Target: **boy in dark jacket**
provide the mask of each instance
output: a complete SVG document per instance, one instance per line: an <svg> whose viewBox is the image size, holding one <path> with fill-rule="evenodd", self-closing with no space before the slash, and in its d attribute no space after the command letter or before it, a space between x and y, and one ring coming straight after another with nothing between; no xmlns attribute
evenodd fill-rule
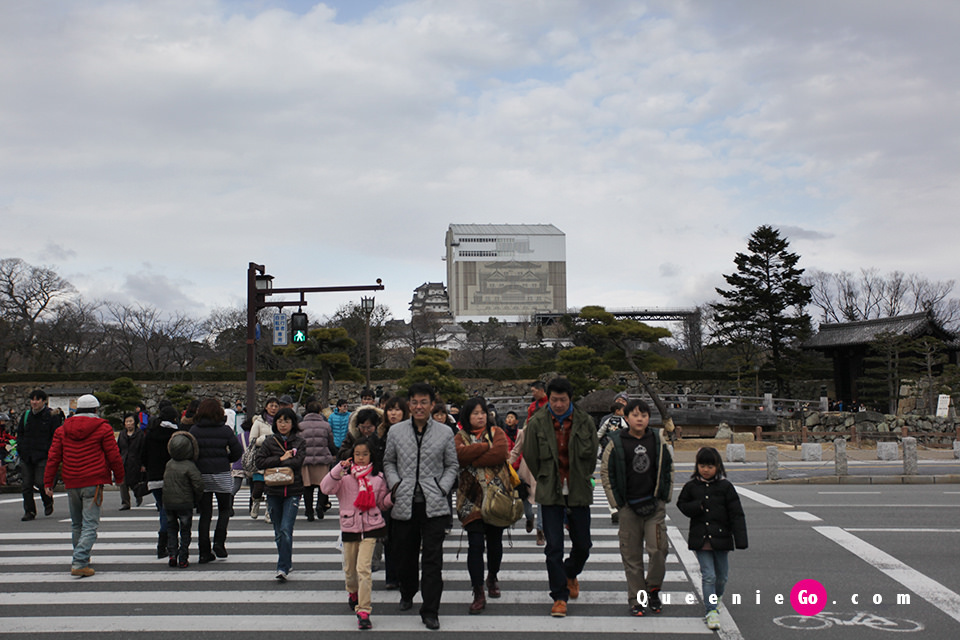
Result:
<svg viewBox="0 0 960 640"><path fill-rule="evenodd" d="M641 590L646 596L651 611L659 614L662 610L660 591L665 574L665 565L668 548L665 520L667 503L672 499L673 458L658 429L649 428L650 409L643 400L631 400L624 409L626 427L609 433L609 441L602 455L601 468L601 479L610 507L617 510L619 527L618 533L622 559L627 581L628 600L631 604L631 615L643 617L646 607L635 599ZM643 547L648 553L648 567L644 576Z"/></svg>
<svg viewBox="0 0 960 640"><path fill-rule="evenodd" d="M201 474L195 463L199 453L199 446L194 436L185 431L176 431L170 438L167 446L170 457L166 465L163 478L163 497L164 507L167 517L167 538L169 561L169 567L188 568L189 547L191 542L193 508L202 500L204 489Z"/></svg>

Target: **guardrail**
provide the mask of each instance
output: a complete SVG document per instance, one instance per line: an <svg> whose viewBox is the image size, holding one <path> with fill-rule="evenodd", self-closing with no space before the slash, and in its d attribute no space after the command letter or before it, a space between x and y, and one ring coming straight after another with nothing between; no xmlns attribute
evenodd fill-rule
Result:
<svg viewBox="0 0 960 640"><path fill-rule="evenodd" d="M756 442L767 441L771 442L782 441L792 442L795 446L811 442L811 432L832 440L839 437L849 438L854 445L859 447L861 440L875 440L898 439L908 437L913 437L919 440L928 439L960 439L960 427L956 428L954 432L909 431L906 426L896 430L884 432L860 430L854 425L847 430L839 431L812 431L805 426L798 430L784 431L763 431L761 427L757 427L754 432ZM942 446L946 448L953 446L942 443L933 443L932 447Z"/></svg>

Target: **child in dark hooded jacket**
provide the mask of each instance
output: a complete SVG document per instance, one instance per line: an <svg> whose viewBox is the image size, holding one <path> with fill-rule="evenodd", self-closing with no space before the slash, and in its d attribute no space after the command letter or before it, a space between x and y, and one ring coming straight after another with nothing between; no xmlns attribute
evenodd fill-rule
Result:
<svg viewBox="0 0 960 640"><path fill-rule="evenodd" d="M171 458L166 464L163 479L163 502L167 517L167 538L169 561L169 566L184 568L188 566L189 548L191 541L193 508L200 502L203 495L204 487L201 474L195 463L199 453L199 446L195 437L186 431L177 431L170 437L167 446Z"/></svg>

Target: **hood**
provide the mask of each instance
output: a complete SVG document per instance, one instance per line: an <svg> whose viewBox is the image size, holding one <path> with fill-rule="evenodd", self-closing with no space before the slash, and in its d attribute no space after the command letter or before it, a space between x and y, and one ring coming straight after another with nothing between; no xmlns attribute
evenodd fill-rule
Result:
<svg viewBox="0 0 960 640"><path fill-rule="evenodd" d="M322 414L316 413L308 413L301 419L300 424L301 430L305 423L327 423L327 421Z"/></svg>
<svg viewBox="0 0 960 640"><path fill-rule="evenodd" d="M373 405L362 405L351 413L348 425L348 433L352 434L355 439L361 436L357 427L357 417L360 411L366 409L374 409L380 417L381 423L375 432L378 436L382 427L384 416L384 412L380 408Z"/></svg>
<svg viewBox="0 0 960 640"><path fill-rule="evenodd" d="M100 428L105 423L109 428L109 423L105 420L94 415L86 415L80 414L67 419L61 427L63 429L64 437L75 440L82 440L88 437Z"/></svg>
<svg viewBox="0 0 960 640"><path fill-rule="evenodd" d="M172 459L177 460L197 460L199 453L199 446L195 437L187 431L176 431L170 438L167 444L168 451Z"/></svg>

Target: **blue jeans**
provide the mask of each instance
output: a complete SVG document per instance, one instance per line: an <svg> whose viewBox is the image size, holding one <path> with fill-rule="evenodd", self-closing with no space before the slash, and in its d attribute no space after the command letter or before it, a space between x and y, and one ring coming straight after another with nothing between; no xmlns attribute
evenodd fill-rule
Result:
<svg viewBox="0 0 960 640"><path fill-rule="evenodd" d="M702 580L703 600L706 613L718 608L719 600L723 594L728 575L728 551L707 550L709 551L698 550L696 554L699 562ZM710 595L717 595L717 604L710 604Z"/></svg>
<svg viewBox="0 0 960 640"><path fill-rule="evenodd" d="M97 537L97 531L99 524L102 499L102 487L98 486L67 489L72 526L72 541L74 550L71 569L85 568L89 565L90 554Z"/></svg>
<svg viewBox="0 0 960 640"><path fill-rule="evenodd" d="M546 544L545 549L546 561L550 591L550 596L554 601L559 600L568 601L569 591L567 587L567 580L577 577L582 571L589 556L592 545L590 533L590 507L570 507L566 515L569 526L572 546L570 556L563 560L564 542L564 517L567 507L552 505L541 505L541 524Z"/></svg>
<svg viewBox="0 0 960 640"><path fill-rule="evenodd" d="M167 516L163 504L162 489L153 489L151 492L155 500L155 505L159 515L159 528L158 533L165 533L168 529Z"/></svg>
<svg viewBox="0 0 960 640"><path fill-rule="evenodd" d="M300 501L300 496L291 496L287 497L274 495L266 495L267 504L274 530L278 554L277 571L289 573L292 567L292 536Z"/></svg>

